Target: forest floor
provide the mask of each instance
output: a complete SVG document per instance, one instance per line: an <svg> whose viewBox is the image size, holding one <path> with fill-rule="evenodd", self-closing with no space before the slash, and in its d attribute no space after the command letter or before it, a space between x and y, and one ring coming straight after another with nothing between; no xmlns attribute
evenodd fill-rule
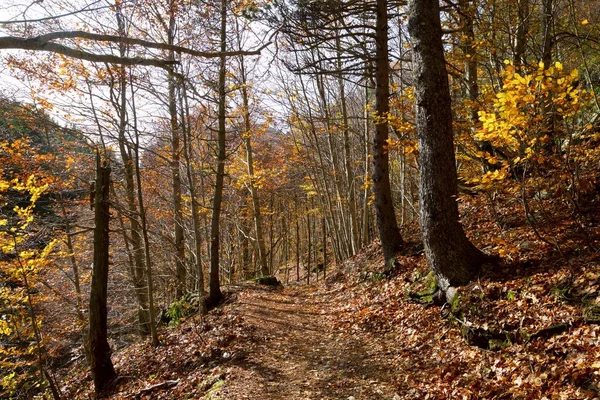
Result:
<svg viewBox="0 0 600 400"><path fill-rule="evenodd" d="M247 282L226 287L226 301L201 320L192 308L177 326L159 328L161 346L153 349L147 340L137 341L115 351L112 358L119 377L105 397L115 399L198 399L229 400L244 399L271 400L333 399L346 400L377 399L397 400L438 399L565 399L600 399L600 207L596 207L582 220L558 215L544 225L544 239L508 208L500 211L507 221L502 228L492 223L484 208L463 208L466 224L475 235L472 240L485 251L503 255L497 264L484 266L478 279L458 291L457 302L442 308L429 303L433 282L416 234L391 271L385 271L379 245L375 242L356 256L329 270L326 280L321 272L320 281L306 285L296 282L274 288ZM81 358L58 375L63 395L69 399L93 398L90 375Z"/></svg>
<svg viewBox="0 0 600 400"><path fill-rule="evenodd" d="M397 398L387 358L391 350L382 343L367 338L361 333L349 334L339 327L335 327L336 313L340 306L335 296L341 290L301 285L284 288L273 288L256 284L242 284L229 287L228 300L224 307L214 310L202 323L194 316L180 327L163 329L163 342L158 349L152 350L145 344L134 344L117 353L113 359L120 376L111 392L105 394L107 398L145 398L272 399L388 399ZM91 397L90 379L80 375L87 385L77 387L71 385L76 378L67 381L69 386L79 390L68 394L78 398Z"/></svg>
<svg viewBox="0 0 600 400"><path fill-rule="evenodd" d="M160 329L161 346L153 350L146 341L134 343L114 353L113 361L120 376L106 398L123 399L274 399L357 399L600 399L600 329L595 316L600 273L596 255L588 255L588 263L578 258L579 271L574 272L568 263L547 259L548 264L529 265L526 269L515 269L514 265L488 267L480 281L461 289L461 305L445 312L415 297L413 290L427 289L426 268L420 254L400 259L397 274L390 278L377 271L379 247L373 246L325 279L311 286L294 284L277 289L249 283L229 287L225 304L209 313L202 321L194 314L177 326ZM67 398L92 398L90 375L80 363L62 382Z"/></svg>

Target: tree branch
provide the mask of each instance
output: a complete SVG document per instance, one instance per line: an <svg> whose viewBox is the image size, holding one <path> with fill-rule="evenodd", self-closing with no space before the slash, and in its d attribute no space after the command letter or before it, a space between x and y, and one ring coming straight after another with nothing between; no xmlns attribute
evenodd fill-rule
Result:
<svg viewBox="0 0 600 400"><path fill-rule="evenodd" d="M95 62L100 62L125 65L140 65L155 66L160 68L167 69L178 61L156 59L140 57L124 57L107 54L99 54L73 48L52 41L59 39L85 39L95 41L110 42L131 45L136 45L149 48L179 52L199 57L208 58L257 55L265 48L270 45L271 40L256 49L245 51L207 52L194 50L186 47L154 42L141 39L122 37L114 35L96 34L83 31L61 31L46 34L31 38L23 38L11 36L0 37L0 49L19 49L52 52L79 59Z"/></svg>
<svg viewBox="0 0 600 400"><path fill-rule="evenodd" d="M165 69L177 62L163 60L143 58L144 57L123 57L112 55L91 53L86 51L74 49L57 43L44 41L37 38L26 39L22 38L7 36L9 37L0 37L0 49L18 49L40 51L46 51L64 55L66 56L93 62L102 62L114 64L131 65L143 65L154 66Z"/></svg>

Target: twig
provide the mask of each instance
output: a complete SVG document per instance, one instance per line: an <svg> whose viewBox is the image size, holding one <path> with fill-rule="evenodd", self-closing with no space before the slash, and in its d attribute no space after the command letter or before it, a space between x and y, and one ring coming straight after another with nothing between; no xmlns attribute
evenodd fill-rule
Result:
<svg viewBox="0 0 600 400"><path fill-rule="evenodd" d="M137 393L136 397L156 389L164 389L171 388L179 384L179 379L177 380L170 380L155 384L142 389Z"/></svg>

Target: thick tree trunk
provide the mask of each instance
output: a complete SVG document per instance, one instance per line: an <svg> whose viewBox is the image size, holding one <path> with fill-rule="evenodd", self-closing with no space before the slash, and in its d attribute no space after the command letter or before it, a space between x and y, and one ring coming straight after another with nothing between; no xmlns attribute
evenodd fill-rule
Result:
<svg viewBox="0 0 600 400"><path fill-rule="evenodd" d="M381 243L386 264L393 262L397 252L401 250L403 243L397 223L392 199L389 172L389 155L386 147L389 136L388 122L387 118L389 113L389 98L390 94L389 85L388 32L388 19L387 0L377 0L376 41L376 108L378 121L376 122L373 152L373 160L374 164L373 177L376 211Z"/></svg>
<svg viewBox="0 0 600 400"><path fill-rule="evenodd" d="M90 351L90 363L92 376L96 393L100 392L117 376L110 358L111 352L107 339L107 294L109 259L109 204L110 169L104 161L101 165L99 153L96 157L95 211L93 270L91 287L88 342Z"/></svg>
<svg viewBox="0 0 600 400"><path fill-rule="evenodd" d="M226 57L222 56L220 62L219 78L218 130L218 147L217 168L213 201L212 207L210 257L209 296L209 302L213 307L220 302L223 297L220 286L220 219L224 180L226 153L226 110L225 106L226 98L225 88L226 72ZM226 49L227 0L221 0L221 50L223 53Z"/></svg>
<svg viewBox="0 0 600 400"><path fill-rule="evenodd" d="M529 24L529 0L520 0L518 8L518 24L515 41L514 60L514 64L517 70L520 70L523 65L526 65L525 50Z"/></svg>
<svg viewBox="0 0 600 400"><path fill-rule="evenodd" d="M447 73L444 59L438 0L413 0L410 7L409 28L413 43L413 66L414 72L419 154L420 184L421 228L428 263L436 275L440 289L445 293L450 286L463 285L477 275L484 256L467 238L459 221L457 198L457 177L453 138L451 101Z"/></svg>

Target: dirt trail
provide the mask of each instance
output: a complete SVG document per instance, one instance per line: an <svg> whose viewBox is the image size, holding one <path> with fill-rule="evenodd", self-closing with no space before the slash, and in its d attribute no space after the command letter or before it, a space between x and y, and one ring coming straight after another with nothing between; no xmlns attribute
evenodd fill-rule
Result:
<svg viewBox="0 0 600 400"><path fill-rule="evenodd" d="M245 323L253 327L258 341L255 346L250 346L243 355L233 359L229 366L226 382L215 397L223 399L387 399L393 399L395 394L389 378L389 367L386 363L385 350L372 343L364 333L360 336L334 329L331 322L335 317L332 313L331 295L320 292L307 293L292 289L274 291L254 289L242 291L229 311L242 317Z"/></svg>

